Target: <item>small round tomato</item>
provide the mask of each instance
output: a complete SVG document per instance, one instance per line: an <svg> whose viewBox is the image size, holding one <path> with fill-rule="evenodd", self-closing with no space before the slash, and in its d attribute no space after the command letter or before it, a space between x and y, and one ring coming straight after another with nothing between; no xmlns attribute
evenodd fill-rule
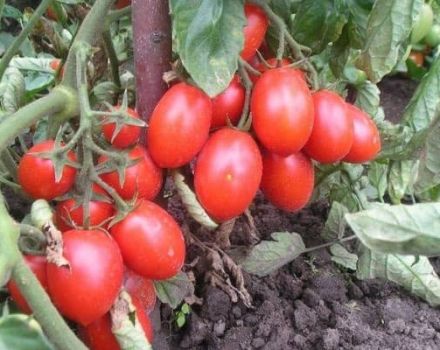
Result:
<svg viewBox="0 0 440 350"><path fill-rule="evenodd" d="M43 288L47 290L47 284L46 263L47 265L46 257L40 256L25 255L24 259L26 263L30 268L39 281ZM18 287L14 281L10 280L7 285L8 290L13 300L17 305L22 312L28 314L32 314L32 310L23 296L20 291Z"/></svg>
<svg viewBox="0 0 440 350"><path fill-rule="evenodd" d="M120 251L115 241L108 235L101 231L93 230L72 230L63 233L63 255L69 263L69 267L63 266L59 267L52 263L47 263L47 276L49 295L60 312L68 318L84 326L88 325L108 312L119 292L122 285L124 268Z"/></svg>
<svg viewBox="0 0 440 350"><path fill-rule="evenodd" d="M298 72L291 68L283 67L269 70L262 74L255 85L251 100L251 109L253 120L253 127L260 142L270 151L282 155L287 155L295 153L302 149L308 140L313 128L314 112L312 96L306 82L300 78Z"/></svg>
<svg viewBox="0 0 440 350"><path fill-rule="evenodd" d="M127 291L132 297L136 297L142 305L144 311L148 314L153 310L156 302L156 294L154 285L152 280L145 278L130 270L131 269L126 269L124 276L124 286Z"/></svg>
<svg viewBox="0 0 440 350"><path fill-rule="evenodd" d="M263 41L269 24L268 19L265 13L259 6L251 4L245 4L244 9L247 23L243 30L244 38L244 44L243 49L240 55L245 60L251 59L253 55L255 55L256 51L261 45Z"/></svg>
<svg viewBox="0 0 440 350"><path fill-rule="evenodd" d="M228 87L221 93L212 99L212 103L213 111L212 115L211 128L218 128L227 125L227 120L229 119L233 125L236 125L241 115L243 109L245 97L245 88L241 85L239 77L236 74Z"/></svg>
<svg viewBox="0 0 440 350"><path fill-rule="evenodd" d="M128 156L130 160L138 160L135 164L129 166L125 169L124 180L123 184L120 183L119 175L116 170L106 173L101 174L100 176L102 180L115 189L123 199L129 200L137 196L137 198L153 199L159 192L163 183L162 171L152 160L147 151L142 147L138 145L128 152ZM101 156L98 160L98 163L103 163L109 159L105 156Z"/></svg>
<svg viewBox="0 0 440 350"><path fill-rule="evenodd" d="M313 192L314 182L314 168L310 159L300 152L284 157L268 152L263 152L263 174L261 184L261 189L268 200L277 207L286 211L292 212L302 209L309 201Z"/></svg>
<svg viewBox="0 0 440 350"><path fill-rule="evenodd" d="M171 87L163 96L155 108L150 119L147 131L147 139L148 149L154 161L162 168L177 168L191 161L200 150L208 137L212 115L212 103L208 96L203 92L197 88L184 83L180 83Z"/></svg>
<svg viewBox="0 0 440 350"><path fill-rule="evenodd" d="M440 25L434 24L429 32L425 37L424 39L425 43L432 47L435 47L439 45L440 43Z"/></svg>
<svg viewBox="0 0 440 350"><path fill-rule="evenodd" d="M185 255L185 244L183 234L175 220L163 209L154 203L146 200L141 200L135 209L128 214L123 220L111 227L110 232L118 244L127 267L143 277L155 280L159 280L171 278L178 273L184 263Z"/></svg>
<svg viewBox="0 0 440 350"><path fill-rule="evenodd" d="M121 9L130 5L131 5L131 0L118 0L115 5L117 9Z"/></svg>
<svg viewBox="0 0 440 350"><path fill-rule="evenodd" d="M18 166L18 180L23 190L34 199L42 199L51 200L68 192L74 183L77 171L73 167L66 165L63 168L60 180L56 183L55 178L55 170L52 160L43 158L33 153L53 151L55 144L53 140L47 140L32 147L22 158ZM68 151L68 158L73 161L76 161L76 154L72 151Z"/></svg>
<svg viewBox="0 0 440 350"><path fill-rule="evenodd" d="M380 151L381 147L381 142L379 132L376 125L367 114L355 106L347 104L348 111L353 121L353 143L349 152L344 158L343 161L354 163L361 163L373 160Z"/></svg>
<svg viewBox="0 0 440 350"><path fill-rule="evenodd" d="M124 125L115 136L114 134L116 127L116 123L109 123L102 126L102 131L105 139L115 147L120 149L129 147L137 143L141 134L141 127L134 125ZM138 113L134 110L130 108L127 108L127 113L134 119L140 119ZM117 109L120 107L116 107Z"/></svg>
<svg viewBox="0 0 440 350"><path fill-rule="evenodd" d="M229 220L243 213L250 204L255 196L260 184L262 173L262 161L260 152L257 145L250 135L244 132L228 128L223 128L212 135L203 148L197 160L194 176L195 191L200 202L211 217L220 222Z"/></svg>
<svg viewBox="0 0 440 350"><path fill-rule="evenodd" d="M421 11L413 26L411 34L411 44L415 44L421 41L429 32L431 28L433 23L434 15L432 9L430 5L426 3L424 3Z"/></svg>
<svg viewBox="0 0 440 350"><path fill-rule="evenodd" d="M342 159L350 150L353 140L353 123L351 118L346 109L346 102L338 95L332 91L322 90L313 94L314 109L315 113L314 122L312 133L304 148L305 153L312 158L324 164L336 162Z"/></svg>
<svg viewBox="0 0 440 350"><path fill-rule="evenodd" d="M411 52L408 58L409 60L413 61L416 66L421 67L423 66L424 62L425 56L422 52L416 51L411 51Z"/></svg>

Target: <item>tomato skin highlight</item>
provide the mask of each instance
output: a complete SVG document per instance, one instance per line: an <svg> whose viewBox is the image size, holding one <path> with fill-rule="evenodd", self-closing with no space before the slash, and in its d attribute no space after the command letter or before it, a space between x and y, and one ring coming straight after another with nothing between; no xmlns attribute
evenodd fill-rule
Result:
<svg viewBox="0 0 440 350"><path fill-rule="evenodd" d="M212 114L211 129L228 125L227 124L228 117L233 125L237 125L243 109L245 98L245 88L241 85L239 77L236 74L228 87L221 93L212 99L212 104L213 110Z"/></svg>
<svg viewBox="0 0 440 350"><path fill-rule="evenodd" d="M194 176L195 191L200 202L211 217L220 223L233 218L243 213L251 203L259 187L262 174L262 161L260 152L255 142L248 133L228 128L224 128L215 132L206 143L197 160Z"/></svg>
<svg viewBox="0 0 440 350"><path fill-rule="evenodd" d="M132 297L136 297L139 301L142 306L143 310L148 314L153 311L156 301L156 294L154 284L152 280L146 278L139 275L127 268L124 275L124 286L127 291Z"/></svg>
<svg viewBox="0 0 440 350"><path fill-rule="evenodd" d="M116 128L116 123L109 123L102 126L102 131L105 138L113 147L121 149L129 147L133 145L138 141L141 134L141 127L134 125L124 125L119 132L116 137L112 140L114 132ZM138 113L134 110L130 108L127 108L127 112L131 117L136 119L140 119Z"/></svg>
<svg viewBox="0 0 440 350"><path fill-rule="evenodd" d="M125 180L122 186L120 183L118 171L107 172L100 175L101 179L116 190L121 197L126 200L131 200L136 194L139 198L154 199L159 192L163 181L162 170L154 163L149 154L142 146L138 145L133 148L128 154L128 156L131 160L140 159L138 162L130 166L125 169ZM103 163L109 159L105 156L101 156L98 160L98 164Z"/></svg>
<svg viewBox="0 0 440 350"><path fill-rule="evenodd" d="M176 168L186 164L192 160L200 150L208 137L212 115L212 104L210 98L203 92L197 88L184 83L180 83L171 87L163 96L155 108L150 119L147 131L147 145L152 158L156 164L163 168Z"/></svg>
<svg viewBox="0 0 440 350"><path fill-rule="evenodd" d="M321 90L312 95L315 113L313 129L309 139L304 148L304 152L310 157L324 164L334 163L340 160L347 155L353 142L353 123L351 115L347 112L346 103L339 95L331 91L325 90Z"/></svg>
<svg viewBox="0 0 440 350"><path fill-rule="evenodd" d="M135 209L128 214L123 220L111 227L110 232L118 244L127 267L143 277L155 280L160 280L170 278L177 274L183 265L185 257L185 244L183 234L180 228L173 217L155 203L145 200L141 200Z"/></svg>
<svg viewBox="0 0 440 350"><path fill-rule="evenodd" d="M44 152L53 151L55 144L53 140L47 140L31 147L22 158L18 166L18 181L24 191L34 199L42 199L51 200L68 192L74 183L77 171L73 167L66 165L63 168L62 175L59 182L55 182L55 170L52 160L42 158L31 153L36 152ZM72 151L68 151L69 160L76 161L76 154Z"/></svg>
<svg viewBox="0 0 440 350"><path fill-rule="evenodd" d="M244 44L243 49L240 55L245 61L251 58L255 55L256 51L261 45L263 42L269 23L268 19L265 13L259 6L251 4L245 4L244 10L247 21L246 25L243 29L244 39Z"/></svg>
<svg viewBox="0 0 440 350"><path fill-rule="evenodd" d="M314 184L314 167L309 157L300 152L285 157L267 152L263 152L263 174L261 184L261 188L266 198L274 205L279 208L289 212L297 211L303 208L309 201L313 192Z"/></svg>
<svg viewBox="0 0 440 350"><path fill-rule="evenodd" d="M298 72L290 68L283 67L269 70L261 75L254 87L251 100L251 110L253 118L253 127L259 141L271 152L286 156L297 152L303 148L310 136L312 131L314 119L314 110L312 96L308 87L304 80L300 78Z"/></svg>
<svg viewBox="0 0 440 350"><path fill-rule="evenodd" d="M348 154L344 157L344 161L352 163L360 163L367 162L374 159L381 149L381 139L376 125L367 114L355 106L347 103L347 106L349 113L352 117L353 121L353 144Z"/></svg>
<svg viewBox="0 0 440 350"><path fill-rule="evenodd" d="M43 288L47 291L47 281L46 266L47 264L46 257L42 256L25 255L24 258L25 261L39 281ZM26 314L32 314L32 310L23 296L19 290L15 282L11 280L7 284L7 288L13 300L17 305L22 312Z"/></svg>
<svg viewBox="0 0 440 350"><path fill-rule="evenodd" d="M108 312L119 292L123 279L123 264L121 254L115 241L109 236L101 231L93 230L71 230L63 233L63 255L69 262L71 268L59 267L51 263L47 263L47 275L49 295L58 309L64 316L85 326L96 320Z"/></svg>

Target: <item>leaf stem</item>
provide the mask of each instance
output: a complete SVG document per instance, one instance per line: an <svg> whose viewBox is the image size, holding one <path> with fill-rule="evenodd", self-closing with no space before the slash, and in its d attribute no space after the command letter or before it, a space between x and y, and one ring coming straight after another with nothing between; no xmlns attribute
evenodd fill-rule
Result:
<svg viewBox="0 0 440 350"><path fill-rule="evenodd" d="M307 248L302 252L305 253L306 253L321 249L331 246L335 244L344 242L352 240L358 237L356 235L352 235L347 237L335 240L331 242L326 243L319 245L313 247Z"/></svg>
<svg viewBox="0 0 440 350"><path fill-rule="evenodd" d="M109 57L112 75L113 80L115 84L118 88L121 88L121 84L119 72L119 63L118 59L109 30L105 30L103 33L103 38L108 57Z"/></svg>
<svg viewBox="0 0 440 350"><path fill-rule="evenodd" d="M245 99L242 113L239 122L237 126L240 129L244 130L248 120L249 111L250 107L250 103L252 88L253 85L248 73L245 68L245 66L242 62L242 58L240 58L238 64L239 62L239 73L245 88Z"/></svg>

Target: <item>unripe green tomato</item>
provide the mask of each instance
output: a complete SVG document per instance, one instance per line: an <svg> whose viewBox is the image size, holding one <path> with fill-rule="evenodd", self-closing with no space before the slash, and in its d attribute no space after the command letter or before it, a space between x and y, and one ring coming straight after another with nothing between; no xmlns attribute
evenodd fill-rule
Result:
<svg viewBox="0 0 440 350"><path fill-rule="evenodd" d="M425 36L424 40L426 44L432 47L435 47L440 44L440 25L438 25L434 24L428 34Z"/></svg>
<svg viewBox="0 0 440 350"><path fill-rule="evenodd" d="M355 85L361 85L367 80L367 76L365 72L364 71L352 66L345 66L343 72L343 76L347 79L350 84Z"/></svg>
<svg viewBox="0 0 440 350"><path fill-rule="evenodd" d="M422 8L422 10L417 19L413 27L411 35L411 43L414 44L420 42L429 32L432 26L433 22L433 13L432 9L430 5L425 3Z"/></svg>

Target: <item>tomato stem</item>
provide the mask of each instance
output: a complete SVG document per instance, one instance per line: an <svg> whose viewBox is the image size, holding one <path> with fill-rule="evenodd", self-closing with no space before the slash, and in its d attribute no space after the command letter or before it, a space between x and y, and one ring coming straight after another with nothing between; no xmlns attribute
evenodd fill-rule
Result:
<svg viewBox="0 0 440 350"><path fill-rule="evenodd" d="M253 85L248 73L246 70L245 65L241 62L244 60L240 58L238 64L239 62L239 73L242 81L245 88L245 99L242 114L240 118L239 122L237 126L240 130L249 131L250 125L247 128L245 127L248 123L248 118L250 107L250 103L252 88Z"/></svg>
<svg viewBox="0 0 440 350"><path fill-rule="evenodd" d="M109 58L113 81L118 88L121 89L121 84L119 72L119 63L118 59L109 30L108 29L103 32L103 38L107 54Z"/></svg>

